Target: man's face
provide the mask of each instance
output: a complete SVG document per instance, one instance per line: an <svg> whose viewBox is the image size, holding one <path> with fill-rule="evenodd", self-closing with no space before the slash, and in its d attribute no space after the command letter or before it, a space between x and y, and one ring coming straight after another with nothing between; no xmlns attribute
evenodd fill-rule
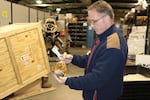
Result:
<svg viewBox="0 0 150 100"><path fill-rule="evenodd" d="M104 32L105 30L105 22L104 17L105 19L106 14L103 13L101 14L96 11L96 9L92 9L88 11L88 19L91 27L95 30L96 34L100 34Z"/></svg>

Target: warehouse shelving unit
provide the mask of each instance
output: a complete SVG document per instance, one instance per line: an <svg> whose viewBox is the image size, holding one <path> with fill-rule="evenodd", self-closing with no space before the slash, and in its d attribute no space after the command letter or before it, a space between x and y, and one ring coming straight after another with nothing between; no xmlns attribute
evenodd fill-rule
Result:
<svg viewBox="0 0 150 100"><path fill-rule="evenodd" d="M83 22L69 23L68 26L68 33L70 34L72 41L70 44L71 47L81 47L81 46L86 44L86 36L87 26L83 24L87 23L85 22L81 21Z"/></svg>
<svg viewBox="0 0 150 100"><path fill-rule="evenodd" d="M132 62L132 59L130 64L130 62L128 62L125 68L125 73L124 77L125 78L129 80L124 80L123 89L123 95L117 100L150 100L150 88L149 90L150 82L150 69L148 68L146 68L141 65L136 65L135 62L135 58ZM144 50L145 50L143 55L146 54L144 55L149 55L150 53L150 14L149 16L150 10L150 5L148 2L148 6L147 10L143 11L139 12L141 13L136 12L134 17L133 24L136 26L146 26L145 44L145 46ZM138 20L139 18L143 20ZM146 17L146 21L145 19Z"/></svg>
<svg viewBox="0 0 150 100"><path fill-rule="evenodd" d="M145 44L146 42L145 47L145 54L150 54L150 13L149 15L150 11L150 4L148 5L147 14L147 24L146 37Z"/></svg>

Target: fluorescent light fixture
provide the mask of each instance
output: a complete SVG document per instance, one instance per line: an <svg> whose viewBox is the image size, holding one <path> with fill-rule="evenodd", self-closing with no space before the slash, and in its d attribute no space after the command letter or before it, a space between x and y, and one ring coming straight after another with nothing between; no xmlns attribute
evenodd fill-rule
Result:
<svg viewBox="0 0 150 100"><path fill-rule="evenodd" d="M135 8L131 8L131 12L135 13Z"/></svg>
<svg viewBox="0 0 150 100"><path fill-rule="evenodd" d="M61 8L56 8L57 13L59 13L61 10Z"/></svg>
<svg viewBox="0 0 150 100"><path fill-rule="evenodd" d="M56 8L56 11L59 12L61 11L61 8Z"/></svg>
<svg viewBox="0 0 150 100"><path fill-rule="evenodd" d="M42 1L40 0L36 0L37 5L38 4L42 4Z"/></svg>

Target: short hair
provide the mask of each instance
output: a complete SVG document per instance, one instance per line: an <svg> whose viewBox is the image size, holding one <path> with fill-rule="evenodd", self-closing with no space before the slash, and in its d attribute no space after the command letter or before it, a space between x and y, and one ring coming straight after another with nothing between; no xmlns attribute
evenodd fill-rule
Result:
<svg viewBox="0 0 150 100"><path fill-rule="evenodd" d="M93 3L93 4L89 6L87 10L96 9L97 12L99 13L103 13L109 15L111 19L114 19L114 13L113 9L110 4L109 4L105 1L103 0L99 0Z"/></svg>

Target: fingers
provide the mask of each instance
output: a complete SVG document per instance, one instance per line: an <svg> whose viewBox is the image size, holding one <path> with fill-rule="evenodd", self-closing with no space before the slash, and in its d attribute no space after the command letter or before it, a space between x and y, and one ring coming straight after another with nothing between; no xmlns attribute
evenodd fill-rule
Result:
<svg viewBox="0 0 150 100"><path fill-rule="evenodd" d="M71 54L67 54L65 51L63 54L63 58L68 59L72 59L72 55Z"/></svg>
<svg viewBox="0 0 150 100"><path fill-rule="evenodd" d="M65 84L67 77L64 77L58 76L54 74L53 73L54 78L61 84Z"/></svg>
<svg viewBox="0 0 150 100"><path fill-rule="evenodd" d="M59 82L59 76L58 76L55 74L53 74L54 78Z"/></svg>
<svg viewBox="0 0 150 100"><path fill-rule="evenodd" d="M64 59L67 58L67 54L68 55L65 51L63 54L63 57Z"/></svg>
<svg viewBox="0 0 150 100"><path fill-rule="evenodd" d="M54 78L60 83L61 83L61 79L60 81L59 76L55 75L56 74L53 74Z"/></svg>
<svg viewBox="0 0 150 100"><path fill-rule="evenodd" d="M63 58L66 64L67 62L67 64L70 63L72 61L73 57L71 54L67 54L65 51L63 54Z"/></svg>

